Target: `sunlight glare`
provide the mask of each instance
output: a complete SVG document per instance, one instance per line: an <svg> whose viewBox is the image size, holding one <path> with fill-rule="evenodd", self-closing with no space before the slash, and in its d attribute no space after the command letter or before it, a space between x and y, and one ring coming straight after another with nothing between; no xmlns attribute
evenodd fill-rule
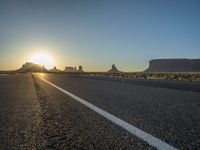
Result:
<svg viewBox="0 0 200 150"><path fill-rule="evenodd" d="M46 66L45 67L45 68L50 69L54 67L55 66L54 59L53 61L52 57L45 53L38 53L34 55L31 57L31 62L37 64Z"/></svg>

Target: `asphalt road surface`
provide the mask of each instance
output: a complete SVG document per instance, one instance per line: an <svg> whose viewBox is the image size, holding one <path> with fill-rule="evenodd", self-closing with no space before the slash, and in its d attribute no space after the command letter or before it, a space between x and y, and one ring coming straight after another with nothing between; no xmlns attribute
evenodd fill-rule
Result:
<svg viewBox="0 0 200 150"><path fill-rule="evenodd" d="M22 150L29 149L112 149L156 149L155 145L152 141L148 142L120 126L115 122L113 122L107 118L81 103L76 99L81 98L90 104L114 116L148 134L171 146L172 148L183 149L200 149L200 100L199 83L191 83L185 82L132 80L121 81L109 79L86 77L79 77L69 76L62 74L19 74L15 75L0 75L0 150L7 150L18 149ZM66 94L65 91L69 92L78 97L73 98Z"/></svg>

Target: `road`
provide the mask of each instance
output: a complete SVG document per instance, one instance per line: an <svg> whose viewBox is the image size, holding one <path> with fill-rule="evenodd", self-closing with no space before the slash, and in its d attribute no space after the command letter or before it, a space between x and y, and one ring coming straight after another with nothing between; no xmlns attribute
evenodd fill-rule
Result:
<svg viewBox="0 0 200 150"><path fill-rule="evenodd" d="M63 74L18 74L16 75L0 75L0 82L0 149L67 149L156 149L153 142L148 142L123 128L118 124L112 121L76 100L54 86L44 81L45 80L74 95L84 100L88 103L119 119L144 132L177 149L200 149L200 100L199 83L194 83L167 81L157 81L151 80L147 81L143 80L129 80L123 81L108 79L89 77L68 76Z"/></svg>

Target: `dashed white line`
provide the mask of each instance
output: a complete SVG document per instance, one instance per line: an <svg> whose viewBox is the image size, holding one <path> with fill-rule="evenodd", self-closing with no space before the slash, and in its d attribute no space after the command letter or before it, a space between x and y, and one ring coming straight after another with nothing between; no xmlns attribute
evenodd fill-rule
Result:
<svg viewBox="0 0 200 150"><path fill-rule="evenodd" d="M145 141L152 146L158 149L159 150L177 150L176 148L161 140L142 130L130 124L115 116L105 111L100 108L99 108L83 99L71 93L52 83L41 77L39 77L39 78L57 89L62 92L69 96L75 100L79 102L95 112L109 120L115 124L121 127L137 137Z"/></svg>

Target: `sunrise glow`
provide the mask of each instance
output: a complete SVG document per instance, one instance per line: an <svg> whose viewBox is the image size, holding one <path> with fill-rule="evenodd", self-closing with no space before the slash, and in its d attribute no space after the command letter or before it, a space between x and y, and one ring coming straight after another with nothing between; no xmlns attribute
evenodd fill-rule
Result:
<svg viewBox="0 0 200 150"><path fill-rule="evenodd" d="M53 59L49 54L43 53L37 53L32 56L30 61L36 64L44 65L46 67L44 68L50 69L54 67L55 65L55 63Z"/></svg>

